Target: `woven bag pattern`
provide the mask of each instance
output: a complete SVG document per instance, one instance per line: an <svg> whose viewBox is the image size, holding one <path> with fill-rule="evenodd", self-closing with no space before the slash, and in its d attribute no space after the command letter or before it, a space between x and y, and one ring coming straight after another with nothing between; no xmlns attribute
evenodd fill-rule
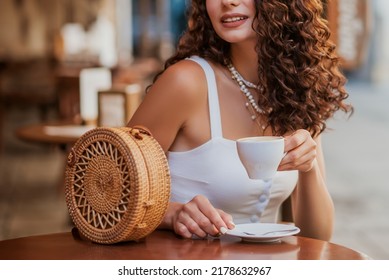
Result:
<svg viewBox="0 0 389 280"><path fill-rule="evenodd" d="M156 229L166 212L170 196L170 175L167 160L164 152L158 143L147 129L140 127L105 128L101 127L92 130L82 135L69 152L65 176L65 195L70 217L81 234L88 239L97 243L108 244L141 239Z"/></svg>

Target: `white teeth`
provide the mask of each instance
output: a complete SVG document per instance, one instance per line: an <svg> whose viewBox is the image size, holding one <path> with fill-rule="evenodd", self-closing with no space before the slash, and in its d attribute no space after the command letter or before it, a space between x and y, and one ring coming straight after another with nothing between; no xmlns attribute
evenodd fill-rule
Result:
<svg viewBox="0 0 389 280"><path fill-rule="evenodd" d="M236 22L237 21L244 20L244 17L233 17L231 18L225 19L224 22Z"/></svg>

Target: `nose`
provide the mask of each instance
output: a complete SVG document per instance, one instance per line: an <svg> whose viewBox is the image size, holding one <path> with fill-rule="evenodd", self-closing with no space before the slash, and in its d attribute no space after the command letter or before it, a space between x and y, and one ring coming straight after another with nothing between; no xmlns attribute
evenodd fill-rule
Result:
<svg viewBox="0 0 389 280"><path fill-rule="evenodd" d="M223 0L224 4L225 5L234 6L238 6L240 2L240 0Z"/></svg>

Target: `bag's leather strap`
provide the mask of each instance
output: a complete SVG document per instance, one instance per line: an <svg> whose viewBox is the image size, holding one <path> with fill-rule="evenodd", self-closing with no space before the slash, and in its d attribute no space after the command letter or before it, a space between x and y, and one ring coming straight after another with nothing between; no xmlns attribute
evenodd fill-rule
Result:
<svg viewBox="0 0 389 280"><path fill-rule="evenodd" d="M146 134L144 135L152 136L152 134L149 129L144 126L140 125L136 125L132 127L130 131L130 134L133 135L136 139L141 140L143 139L143 136L140 134Z"/></svg>

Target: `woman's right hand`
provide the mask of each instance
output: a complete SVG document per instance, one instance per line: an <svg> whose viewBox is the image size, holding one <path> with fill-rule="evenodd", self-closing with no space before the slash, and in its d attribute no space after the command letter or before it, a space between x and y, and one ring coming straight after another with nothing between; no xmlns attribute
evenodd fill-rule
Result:
<svg viewBox="0 0 389 280"><path fill-rule="evenodd" d="M207 235L216 236L221 233L221 228L231 229L235 226L232 220L232 216L219 209L213 207L208 199L202 195L197 195L192 200L185 204L171 202L161 227L173 229L177 234L182 236L185 238L191 238L194 235L204 239Z"/></svg>

